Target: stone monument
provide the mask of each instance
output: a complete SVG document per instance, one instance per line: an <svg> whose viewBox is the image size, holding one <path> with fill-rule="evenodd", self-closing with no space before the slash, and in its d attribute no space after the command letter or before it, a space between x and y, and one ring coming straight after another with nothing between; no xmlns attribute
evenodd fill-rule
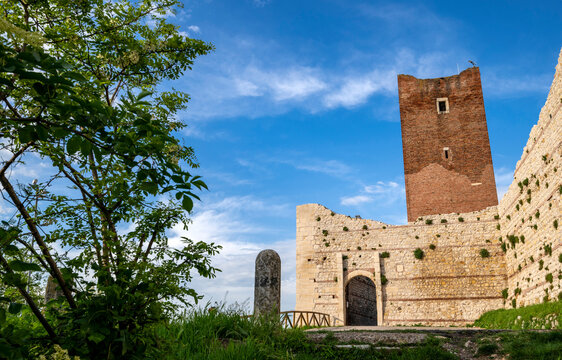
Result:
<svg viewBox="0 0 562 360"><path fill-rule="evenodd" d="M281 276L281 260L278 254L274 250L268 249L260 252L256 258L255 269L254 311L255 315L271 313L280 311L280 298Z"/></svg>

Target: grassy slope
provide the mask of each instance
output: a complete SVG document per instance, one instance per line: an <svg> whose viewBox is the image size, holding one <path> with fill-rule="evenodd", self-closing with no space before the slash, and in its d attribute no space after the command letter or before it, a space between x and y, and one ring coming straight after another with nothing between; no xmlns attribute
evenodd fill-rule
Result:
<svg viewBox="0 0 562 360"><path fill-rule="evenodd" d="M562 329L562 301L557 301L528 306L514 309L500 309L484 313L474 324L474 326L491 329L540 329L544 327L546 329Z"/></svg>
<svg viewBox="0 0 562 360"><path fill-rule="evenodd" d="M160 347L147 357L160 360L189 359L331 359L337 360L346 359L433 359L437 360L456 359L456 357L441 348L437 339L431 339L413 348L406 348L391 352L372 348L367 350L337 348L335 342L330 341L320 344L313 344L308 341L303 331L299 329L284 329L273 319L260 318L256 319L241 317L239 312L221 309L218 311L196 310L169 324L161 324L154 329L160 340Z"/></svg>

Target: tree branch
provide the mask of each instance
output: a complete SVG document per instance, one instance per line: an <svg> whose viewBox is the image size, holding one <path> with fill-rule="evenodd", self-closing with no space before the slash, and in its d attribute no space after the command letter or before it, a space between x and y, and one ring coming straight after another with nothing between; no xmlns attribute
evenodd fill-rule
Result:
<svg viewBox="0 0 562 360"><path fill-rule="evenodd" d="M24 219L31 233L41 250L51 270L51 273L58 282L71 308L78 308L66 283L47 246L39 232L35 224L27 210L20 200L17 194L9 181L4 174L0 174L0 182L10 197L12 201Z"/></svg>
<svg viewBox="0 0 562 360"><path fill-rule="evenodd" d="M51 339L56 343L59 343L56 339L56 335L53 329L47 321L30 295L25 289L18 285L16 285L17 289L30 307L32 311L41 324L48 334ZM10 267L8 263L0 252L0 263L7 273L13 274L13 270Z"/></svg>

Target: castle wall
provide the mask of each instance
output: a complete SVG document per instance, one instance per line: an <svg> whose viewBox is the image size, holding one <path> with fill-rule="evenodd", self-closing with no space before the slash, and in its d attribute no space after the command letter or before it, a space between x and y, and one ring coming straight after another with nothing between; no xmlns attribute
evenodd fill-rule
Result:
<svg viewBox="0 0 562 360"><path fill-rule="evenodd" d="M514 299L516 306L529 305L547 300L562 300L561 280L562 276L562 163L562 52L561 52L554 79L546 102L540 113L539 121L532 129L520 161L516 165L513 182L499 204L499 213L501 217L502 239L504 244L506 259L509 296L505 306L512 307ZM556 230L555 220L559 226Z"/></svg>
<svg viewBox="0 0 562 360"><path fill-rule="evenodd" d="M486 120L479 69L474 67L465 70L458 75L433 79L418 79L409 75L398 75L398 82L404 163L408 221L413 221L419 217L431 214L474 211L498 204ZM439 111L438 100L446 101L447 111Z"/></svg>
<svg viewBox="0 0 562 360"><path fill-rule="evenodd" d="M371 220L353 218L335 213L317 203L297 206L297 297L296 308L331 314L337 326L346 323L345 287L348 281L358 275L366 276L373 282L375 289L377 324L382 325L461 325L474 322L483 312L503 307L522 306L545 301L562 300L562 51L549 95L514 171L514 180L498 206L491 206L478 211L443 215L430 215L401 226L394 226ZM470 198L463 188L477 180L474 176L492 171L491 162L484 161L476 172L463 174L436 161L426 165L417 160L404 166L408 170L413 162L418 165L417 171L405 173L409 216L422 208L419 204L423 199L431 204L443 202L448 209L447 195L439 189L434 193L422 189L447 186ZM419 248L425 253L423 259L417 259L413 253ZM420 185L421 192L414 196L411 190ZM435 214L441 207L430 205ZM372 287L364 286L361 291L372 291ZM428 156L421 145L421 156ZM372 298L371 294L359 295L364 298ZM493 180L493 174L487 174L486 178ZM410 207L412 198L416 206ZM421 81L420 90L426 85Z"/></svg>
<svg viewBox="0 0 562 360"><path fill-rule="evenodd" d="M376 288L378 325L411 325L416 324L439 325L460 325L473 322L481 313L503 306L501 292L506 286L504 254L500 247L496 206L479 212L433 216L402 226L393 226L370 220L352 218L334 213L317 203L297 206L297 309L327 313L337 318L340 325L345 322L345 285L355 275L364 275L371 278ZM414 252L418 247L425 252L423 259L419 260L414 257ZM490 257L481 257L480 249L486 249ZM426 224L426 220L433 220L431 225ZM382 285L384 276L388 283ZM433 243L436 249L429 249ZM390 257L383 257L386 251Z"/></svg>

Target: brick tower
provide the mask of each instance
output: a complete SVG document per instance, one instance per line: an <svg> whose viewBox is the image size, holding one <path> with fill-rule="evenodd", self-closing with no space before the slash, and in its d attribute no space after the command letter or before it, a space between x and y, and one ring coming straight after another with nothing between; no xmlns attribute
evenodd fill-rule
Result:
<svg viewBox="0 0 562 360"><path fill-rule="evenodd" d="M431 79L418 79L409 75L398 75L398 83L404 163L408 221L413 221L422 216L436 214L471 212L498 204L483 98L479 68L472 67L454 76Z"/></svg>

